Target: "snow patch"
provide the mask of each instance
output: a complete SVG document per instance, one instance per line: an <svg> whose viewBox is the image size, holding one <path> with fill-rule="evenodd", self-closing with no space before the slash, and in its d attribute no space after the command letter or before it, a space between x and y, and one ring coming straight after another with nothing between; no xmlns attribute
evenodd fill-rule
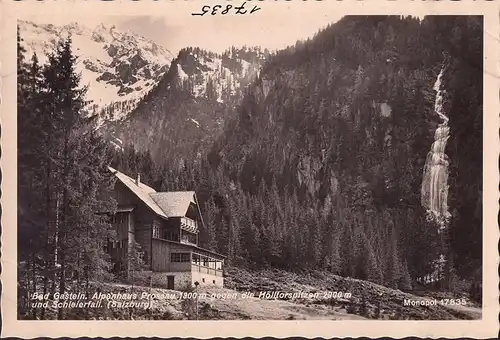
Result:
<svg viewBox="0 0 500 340"><path fill-rule="evenodd" d="M182 81L189 78L189 76L185 73L180 64L177 64L177 73L179 77L181 80Z"/></svg>
<svg viewBox="0 0 500 340"><path fill-rule="evenodd" d="M390 105L386 103L381 103L380 106L380 111L382 116L385 117L390 117L392 113L392 109Z"/></svg>
<svg viewBox="0 0 500 340"><path fill-rule="evenodd" d="M189 121L193 122L193 123L199 127L200 127L200 123L196 120L192 118L189 118Z"/></svg>
<svg viewBox="0 0 500 340"><path fill-rule="evenodd" d="M258 76L259 71L259 67L244 59L233 56L232 50L225 55L235 62L234 69L223 64L223 55L211 54L210 55L194 53L190 52L197 62L197 67L194 75L189 76L193 83L192 95L196 98L205 97L208 95L215 95L215 100L220 103L224 103L224 94L232 96L236 94L238 89L242 86L242 79L245 84L247 78L249 83L251 78ZM184 79L184 73L178 65L179 78ZM213 85L210 90L209 85Z"/></svg>

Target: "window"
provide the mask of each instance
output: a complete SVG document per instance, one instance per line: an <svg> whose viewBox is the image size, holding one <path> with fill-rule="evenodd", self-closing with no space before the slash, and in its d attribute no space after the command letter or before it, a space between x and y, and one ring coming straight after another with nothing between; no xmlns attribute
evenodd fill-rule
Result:
<svg viewBox="0 0 500 340"><path fill-rule="evenodd" d="M153 228L153 236L151 237L156 238L160 238L160 227L158 225L154 225Z"/></svg>
<svg viewBox="0 0 500 340"><path fill-rule="evenodd" d="M192 258L192 263L198 265L202 264L201 263L201 259L199 254L197 254L193 253Z"/></svg>
<svg viewBox="0 0 500 340"><path fill-rule="evenodd" d="M177 241L179 240L178 233L175 232L170 230L166 230L163 235L166 240Z"/></svg>
<svg viewBox="0 0 500 340"><path fill-rule="evenodd" d="M171 262L179 263L180 262L190 262L190 253L171 253Z"/></svg>
<svg viewBox="0 0 500 340"><path fill-rule="evenodd" d="M181 231L181 242L186 243L196 244L196 234L191 233L183 231Z"/></svg>
<svg viewBox="0 0 500 340"><path fill-rule="evenodd" d="M116 213L112 218L112 223L115 224L121 224L127 222L127 214L123 213Z"/></svg>
<svg viewBox="0 0 500 340"><path fill-rule="evenodd" d="M138 257L138 261L140 264L144 264L145 262L145 253L143 252L139 252L137 253Z"/></svg>

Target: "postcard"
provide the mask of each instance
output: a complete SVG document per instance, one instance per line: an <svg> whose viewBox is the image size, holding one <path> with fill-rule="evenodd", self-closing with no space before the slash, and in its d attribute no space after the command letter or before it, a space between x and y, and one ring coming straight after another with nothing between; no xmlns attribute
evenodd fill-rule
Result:
<svg viewBox="0 0 500 340"><path fill-rule="evenodd" d="M182 337L324 337L339 336L496 337L498 330L498 269L499 43L499 7L495 2L359 1L47 1L24 0L1 3L1 105L2 305L3 335L21 337L139 336Z"/></svg>

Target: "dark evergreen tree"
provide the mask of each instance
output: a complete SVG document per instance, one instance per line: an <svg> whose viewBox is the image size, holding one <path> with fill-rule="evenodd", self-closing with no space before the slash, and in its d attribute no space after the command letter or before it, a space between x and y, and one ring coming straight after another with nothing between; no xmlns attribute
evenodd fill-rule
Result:
<svg viewBox="0 0 500 340"><path fill-rule="evenodd" d="M28 248L31 253L31 273L35 276L35 264L39 266L38 272L43 278L42 293L55 292L64 293L71 289L75 279L78 284L89 286L90 280L98 280L108 275L109 263L103 242L114 234L105 214L113 211L115 205L101 193L111 188L112 176L108 169L110 159L109 146L98 134L94 126L85 119L86 113L85 88L81 87L75 69L76 59L71 52L71 38L59 44L53 54L49 55L48 63L41 68L35 55L29 67L21 65L20 90L18 94L20 150L19 154L20 182L19 213L20 253L25 252ZM64 310L59 308L57 318L64 318ZM42 309L40 315L42 319L46 317L46 310Z"/></svg>

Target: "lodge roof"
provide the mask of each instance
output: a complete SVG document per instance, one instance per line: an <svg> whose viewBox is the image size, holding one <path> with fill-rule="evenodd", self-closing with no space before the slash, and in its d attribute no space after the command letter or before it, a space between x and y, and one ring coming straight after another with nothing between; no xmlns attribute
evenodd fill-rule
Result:
<svg viewBox="0 0 500 340"><path fill-rule="evenodd" d="M135 180L113 168L109 167L109 170L113 172L120 182L121 182L148 207L159 216L164 218L185 216L191 203L196 203L195 192L193 191L161 192L157 192L152 188L137 180Z"/></svg>
<svg viewBox="0 0 500 340"><path fill-rule="evenodd" d="M158 215L164 218L169 218L165 213L156 203L150 196L151 193L157 193L154 189L140 182L138 184L135 180L113 168L109 167L109 170L114 173L117 178L121 182L135 195L154 212Z"/></svg>
<svg viewBox="0 0 500 340"><path fill-rule="evenodd" d="M190 204L195 202L195 191L179 191L177 192L163 192L151 193L150 196L168 217L181 217L186 215L188 209Z"/></svg>

